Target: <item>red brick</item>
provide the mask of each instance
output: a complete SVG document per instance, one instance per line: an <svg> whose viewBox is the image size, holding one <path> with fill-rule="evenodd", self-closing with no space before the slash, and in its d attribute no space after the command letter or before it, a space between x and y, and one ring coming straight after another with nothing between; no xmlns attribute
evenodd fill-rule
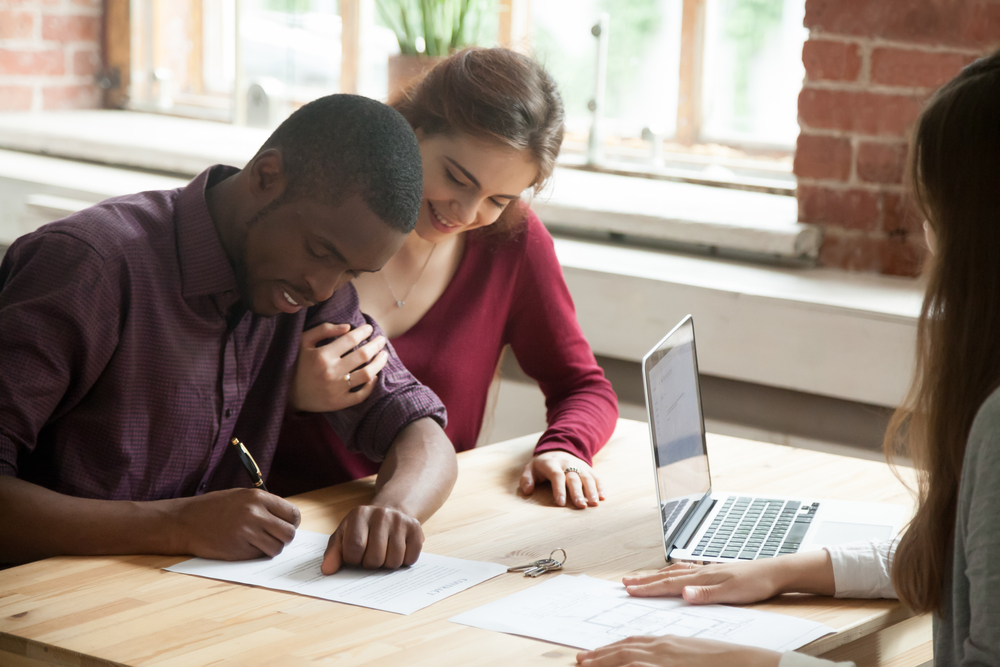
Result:
<svg viewBox="0 0 1000 667"><path fill-rule="evenodd" d="M979 46L989 49L995 48L1000 34L1000 4L994 1L989 3L981 2L976 4L971 10L972 18L963 26L962 47Z"/></svg>
<svg viewBox="0 0 1000 667"><path fill-rule="evenodd" d="M834 230L829 230L825 233L818 260L822 266L853 271L872 272L903 276L914 276L919 275L927 254L921 243L904 236L889 236L858 234L841 234Z"/></svg>
<svg viewBox="0 0 1000 667"><path fill-rule="evenodd" d="M51 86L43 89L43 108L48 110L91 108L99 108L100 92L96 85L78 85L76 86Z"/></svg>
<svg viewBox="0 0 1000 667"><path fill-rule="evenodd" d="M859 146L856 160L858 177L863 181L876 183L897 184L902 182L905 171L908 152L908 144L900 142L890 144L871 142L861 142Z"/></svg>
<svg viewBox="0 0 1000 667"><path fill-rule="evenodd" d="M902 234L906 235L919 242L923 237L923 216L914 202L909 196L893 193L883 193L883 230L890 235Z"/></svg>
<svg viewBox="0 0 1000 667"><path fill-rule="evenodd" d="M1000 34L1000 6L993 0L806 0L804 25L813 31L836 34L879 38L897 41L969 48L989 48Z"/></svg>
<svg viewBox="0 0 1000 667"><path fill-rule="evenodd" d="M877 272L882 268L882 243L883 239L871 237L867 235L840 235L834 232L827 231L824 235L822 244L819 253L819 262L822 267L838 268L852 271Z"/></svg>
<svg viewBox="0 0 1000 667"><path fill-rule="evenodd" d="M79 76L92 76L101 68L101 60L100 55L97 51L91 50L81 50L73 54L73 74Z"/></svg>
<svg viewBox="0 0 1000 667"><path fill-rule="evenodd" d="M848 43L825 40L808 40L803 46L803 62L805 66L807 81L856 81L861 70L861 60L857 44Z"/></svg>
<svg viewBox="0 0 1000 667"><path fill-rule="evenodd" d="M923 107L923 97L875 93L866 91L842 91L807 88L802 89L798 99L799 122L807 128L838 130L874 136L905 137L911 125Z"/></svg>
<svg viewBox="0 0 1000 667"><path fill-rule="evenodd" d="M812 135L800 133L797 143L793 169L796 176L804 178L845 181L850 177L852 158L852 147L849 139L843 138Z"/></svg>
<svg viewBox="0 0 1000 667"><path fill-rule="evenodd" d="M21 11L0 10L0 39L28 39L32 37L34 22L34 18L32 14Z"/></svg>
<svg viewBox="0 0 1000 667"><path fill-rule="evenodd" d="M879 216L879 201L876 193L862 190L846 190L825 188L821 186L804 185L800 184L797 189L797 195L800 221L809 223L835 226L840 228L873 231L878 228Z"/></svg>
<svg viewBox="0 0 1000 667"><path fill-rule="evenodd" d="M93 16L44 16L42 24L42 39L47 40L53 40L62 42L85 41L96 42L100 35L100 18Z"/></svg>
<svg viewBox="0 0 1000 667"><path fill-rule="evenodd" d="M877 85L937 88L951 79L966 65L975 60L975 56L964 54L888 48L877 48L872 51L871 72L871 82Z"/></svg>
<svg viewBox="0 0 1000 667"><path fill-rule="evenodd" d="M59 50L34 51L10 50L0 49L0 74L9 75L63 75L65 71L65 54Z"/></svg>
<svg viewBox="0 0 1000 667"><path fill-rule="evenodd" d="M879 271L884 274L913 277L920 274L927 255L926 249L921 240L905 235L892 235L882 241L880 249L880 264Z"/></svg>
<svg viewBox="0 0 1000 667"><path fill-rule="evenodd" d="M0 86L0 111L17 111L30 110L32 105L33 93L31 87L25 86Z"/></svg>

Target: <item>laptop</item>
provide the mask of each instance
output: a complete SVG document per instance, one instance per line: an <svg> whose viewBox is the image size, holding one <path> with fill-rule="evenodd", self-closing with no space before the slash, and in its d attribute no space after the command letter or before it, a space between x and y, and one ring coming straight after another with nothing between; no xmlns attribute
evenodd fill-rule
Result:
<svg viewBox="0 0 1000 667"><path fill-rule="evenodd" d="M645 355L642 361L645 393L665 556L668 561L699 562L730 562L765 558L859 540L884 540L896 537L906 518L905 508L890 504L719 492L712 489L701 399L693 320L690 314Z"/></svg>

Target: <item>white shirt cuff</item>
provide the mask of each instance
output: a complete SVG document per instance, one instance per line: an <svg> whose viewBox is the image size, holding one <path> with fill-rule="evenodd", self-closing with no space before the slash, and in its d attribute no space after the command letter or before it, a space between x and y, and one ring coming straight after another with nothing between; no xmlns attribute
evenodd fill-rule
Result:
<svg viewBox="0 0 1000 667"><path fill-rule="evenodd" d="M869 541L824 547L830 555L833 567L835 583L835 598L897 598L890 573L898 539L881 542Z"/></svg>

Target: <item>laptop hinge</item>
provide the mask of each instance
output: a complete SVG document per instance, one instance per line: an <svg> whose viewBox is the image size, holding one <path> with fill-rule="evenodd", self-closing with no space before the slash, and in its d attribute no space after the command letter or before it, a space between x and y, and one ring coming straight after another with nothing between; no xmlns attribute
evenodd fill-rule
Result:
<svg viewBox="0 0 1000 667"><path fill-rule="evenodd" d="M704 520L710 513L716 502L709 490L698 504L688 521L686 521L684 526L674 539L671 549L686 549L689 541L698 531Z"/></svg>

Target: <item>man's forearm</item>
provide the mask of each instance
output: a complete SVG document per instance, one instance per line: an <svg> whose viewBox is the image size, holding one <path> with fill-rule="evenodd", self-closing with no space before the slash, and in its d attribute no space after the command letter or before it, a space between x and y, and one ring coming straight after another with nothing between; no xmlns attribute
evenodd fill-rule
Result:
<svg viewBox="0 0 1000 667"><path fill-rule="evenodd" d="M457 461L454 447L438 424L429 417L410 423L399 433L379 471L377 479L377 493L371 504L397 509L423 522L442 506L449 495L457 478Z"/></svg>
<svg viewBox="0 0 1000 667"><path fill-rule="evenodd" d="M59 555L94 555L148 553L166 554L175 551L170 543L169 519L164 502L107 501L70 497L10 476L2 476L0 480L0 563L17 564Z"/></svg>

